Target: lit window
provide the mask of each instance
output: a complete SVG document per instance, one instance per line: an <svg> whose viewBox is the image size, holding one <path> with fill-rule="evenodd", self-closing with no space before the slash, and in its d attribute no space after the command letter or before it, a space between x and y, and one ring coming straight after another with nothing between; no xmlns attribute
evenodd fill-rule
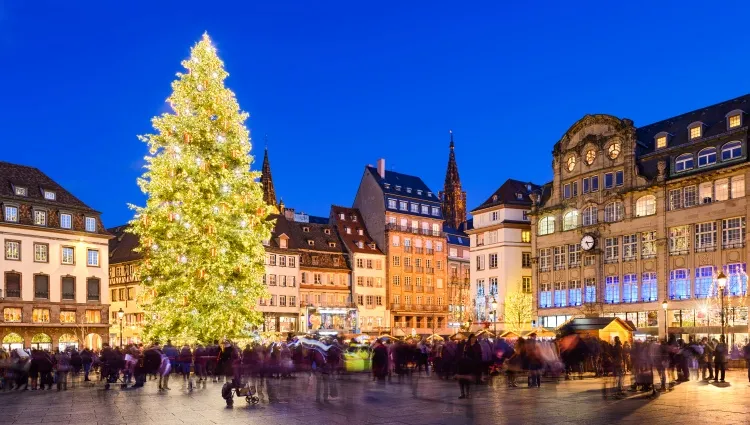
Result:
<svg viewBox="0 0 750 425"><path fill-rule="evenodd" d="M407 211L408 209L408 203L405 201L399 201L399 209L403 211Z"/></svg>
<svg viewBox="0 0 750 425"><path fill-rule="evenodd" d="M723 145L721 149L721 157L722 161L725 161L741 157L742 155L742 141L732 141Z"/></svg>
<svg viewBox="0 0 750 425"><path fill-rule="evenodd" d="M656 199L654 195L647 195L639 198L636 202L636 217L640 217L652 215L656 213Z"/></svg>
<svg viewBox="0 0 750 425"><path fill-rule="evenodd" d="M86 217L85 220L85 230L88 232L95 232L96 230L96 219L93 217Z"/></svg>
<svg viewBox="0 0 750 425"><path fill-rule="evenodd" d="M698 155L698 167L704 167L710 165L715 164L717 159L717 155L716 148L710 147L711 148L706 148L700 151Z"/></svg>
<svg viewBox="0 0 750 425"><path fill-rule="evenodd" d="M692 169L694 166L694 159L692 154L686 153L686 154L679 155L675 161L675 171L680 172Z"/></svg>
<svg viewBox="0 0 750 425"><path fill-rule="evenodd" d="M14 206L5 206L4 210L5 214L4 218L6 222L18 222L18 208Z"/></svg>
<svg viewBox="0 0 750 425"><path fill-rule="evenodd" d="M87 265L90 266L99 266L99 251L94 249L88 249L87 252Z"/></svg>
<svg viewBox="0 0 750 425"><path fill-rule="evenodd" d="M538 227L538 235L545 235L549 234L554 233L555 227L555 218L551 216L543 217L539 222Z"/></svg>
<svg viewBox="0 0 750 425"><path fill-rule="evenodd" d="M32 311L32 323L50 323L50 310L45 308L34 308Z"/></svg>
<svg viewBox="0 0 750 425"><path fill-rule="evenodd" d="M744 176L740 175L741 176L735 176L731 178L731 198L733 199L745 196L745 183Z"/></svg>
<svg viewBox="0 0 750 425"><path fill-rule="evenodd" d="M690 235L690 228L689 224L684 226L678 226L669 228L669 252L673 255L678 255L685 254L689 251Z"/></svg>
<svg viewBox="0 0 750 425"><path fill-rule="evenodd" d="M56 200L56 193L52 191L44 190L44 198L47 200L52 200L52 201Z"/></svg>
<svg viewBox="0 0 750 425"><path fill-rule="evenodd" d="M415 203L411 203L411 210L409 210L413 213L419 213L419 204Z"/></svg>
<svg viewBox="0 0 750 425"><path fill-rule="evenodd" d="M5 260L20 260L21 252L21 241L13 241L5 240Z"/></svg>
<svg viewBox="0 0 750 425"><path fill-rule="evenodd" d="M70 265L74 264L74 247L62 247L62 251L61 262L63 264Z"/></svg>
<svg viewBox="0 0 750 425"><path fill-rule="evenodd" d="M620 291L619 276L607 276L605 279L605 303L612 304L621 302Z"/></svg>
<svg viewBox="0 0 750 425"><path fill-rule="evenodd" d="M669 293L670 299L690 299L690 275L687 269L670 270Z"/></svg>
<svg viewBox="0 0 750 425"><path fill-rule="evenodd" d="M667 137L668 136L664 135L656 138L656 145L657 149L661 149L666 147L667 145Z"/></svg>
<svg viewBox="0 0 750 425"><path fill-rule="evenodd" d="M34 210L34 224L37 225L42 226L46 226L47 222L47 212L43 210Z"/></svg>
<svg viewBox="0 0 750 425"><path fill-rule="evenodd" d="M426 205L422 205L421 208L421 214L425 215L429 215L429 206Z"/></svg>
<svg viewBox="0 0 750 425"><path fill-rule="evenodd" d="M440 211L439 208L435 207L433 207L431 208L432 216L438 216L440 215Z"/></svg>
<svg viewBox="0 0 750 425"><path fill-rule="evenodd" d="M695 126L690 128L689 131L690 139L693 139L700 138L702 133L702 127L701 125L697 125Z"/></svg>
<svg viewBox="0 0 750 425"><path fill-rule="evenodd" d="M62 213L60 216L60 227L64 229L71 229L72 225L72 219L71 215L66 213Z"/></svg>
<svg viewBox="0 0 750 425"><path fill-rule="evenodd" d="M395 199L389 198L388 201L388 208L391 209L396 209L397 207L397 202Z"/></svg>
<svg viewBox="0 0 750 425"><path fill-rule="evenodd" d="M583 226L588 226L597 224L597 220L598 208L595 206L591 206L584 208L582 216L583 216Z"/></svg>
<svg viewBox="0 0 750 425"><path fill-rule="evenodd" d="M738 127L741 125L741 116L740 114L736 114L729 117L728 124L730 129Z"/></svg>
<svg viewBox="0 0 750 425"><path fill-rule="evenodd" d="M76 312L74 311L61 311L60 314L60 322L61 324L65 324L76 323Z"/></svg>
<svg viewBox="0 0 750 425"><path fill-rule="evenodd" d="M614 222L619 221L623 219L624 211L624 206L623 202L619 201L615 201L606 205L605 210L604 216L605 222Z"/></svg>
<svg viewBox="0 0 750 425"><path fill-rule="evenodd" d="M529 243L531 238L531 232L529 231L522 231L521 236L521 241L527 243Z"/></svg>
<svg viewBox="0 0 750 425"><path fill-rule="evenodd" d="M14 186L14 191L15 195L20 196L27 196L27 188L25 187L18 186Z"/></svg>
<svg viewBox="0 0 750 425"><path fill-rule="evenodd" d="M34 243L34 262L48 262L48 244Z"/></svg>
<svg viewBox="0 0 750 425"><path fill-rule="evenodd" d="M98 310L86 310L85 313L84 320L85 318L85 323L96 324L100 323L101 321L101 312Z"/></svg>
<svg viewBox="0 0 750 425"><path fill-rule="evenodd" d="M7 307L3 309L3 316L4 322L14 323L18 323L22 321L22 308L12 307Z"/></svg>
<svg viewBox="0 0 750 425"><path fill-rule="evenodd" d="M638 285L637 278L635 274L625 274L623 277L623 302L627 303L636 302L638 301Z"/></svg>
<svg viewBox="0 0 750 425"><path fill-rule="evenodd" d="M579 220L578 217L579 215L577 210L573 210L566 213L563 217L563 230L565 231L575 229L578 225Z"/></svg>

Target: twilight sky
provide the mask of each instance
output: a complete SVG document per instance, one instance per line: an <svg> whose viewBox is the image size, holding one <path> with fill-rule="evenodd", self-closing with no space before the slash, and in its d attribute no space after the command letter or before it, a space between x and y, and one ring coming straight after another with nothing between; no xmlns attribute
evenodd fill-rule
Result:
<svg viewBox="0 0 750 425"><path fill-rule="evenodd" d="M205 30L211 35L231 76L225 82L237 94L241 107L252 115L247 123L254 137L255 169L260 167L266 133L276 189L287 205L312 214L327 215L330 204L351 205L365 165L385 156L387 169L421 176L435 192L442 187L448 155L448 129L454 129L459 169L470 209L482 203L507 177L543 183L551 178L551 146L585 113L608 113L633 119L639 126L748 93L749 33L746 28L750 2L591 2L319 1L115 1L0 0L1 160L38 167L102 214L106 226L121 225L131 217L127 202L142 204L144 199L136 184L147 148L135 136L151 131L150 118L163 112L175 71Z"/></svg>

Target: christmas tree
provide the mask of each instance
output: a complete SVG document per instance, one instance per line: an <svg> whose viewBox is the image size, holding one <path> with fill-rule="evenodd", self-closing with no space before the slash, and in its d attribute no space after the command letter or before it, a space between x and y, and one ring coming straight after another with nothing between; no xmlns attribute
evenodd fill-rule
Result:
<svg viewBox="0 0 750 425"><path fill-rule="evenodd" d="M168 99L172 111L152 119L156 133L139 137L148 144L146 171L137 183L148 197L145 207L133 207L137 212L131 223L131 231L139 236L144 259L140 270L141 280L147 288L148 300L145 304L145 336L150 340L171 338L183 341L205 341L242 336L261 321L261 314L255 310L259 298L267 296L262 280L265 254L262 242L269 239L272 223L266 219L273 208L263 202L259 173L249 171L252 160L249 133L244 123L248 115L241 111L233 93L223 85L227 74L209 37L205 35L192 49L190 59L181 62L188 72L178 74L172 85L173 92Z"/></svg>

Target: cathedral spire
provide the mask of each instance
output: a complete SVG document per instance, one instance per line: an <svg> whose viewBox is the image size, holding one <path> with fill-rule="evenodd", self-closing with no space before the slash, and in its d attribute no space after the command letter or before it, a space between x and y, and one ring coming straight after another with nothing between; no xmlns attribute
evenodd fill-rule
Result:
<svg viewBox="0 0 750 425"><path fill-rule="evenodd" d="M270 163L268 155L268 149L266 145L262 169L261 177L260 181L263 187L263 198L265 202L269 205L276 206L276 199L274 186L271 173Z"/></svg>
<svg viewBox="0 0 750 425"><path fill-rule="evenodd" d="M443 192L441 193L442 203L442 210L444 218L447 224L458 230L462 223L466 221L466 194L462 189L455 156L455 147L452 129L450 132L450 151Z"/></svg>

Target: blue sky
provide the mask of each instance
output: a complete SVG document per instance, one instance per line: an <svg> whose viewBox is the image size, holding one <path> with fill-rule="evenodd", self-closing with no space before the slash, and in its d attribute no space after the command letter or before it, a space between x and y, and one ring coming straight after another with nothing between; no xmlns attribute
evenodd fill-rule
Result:
<svg viewBox="0 0 750 425"><path fill-rule="evenodd" d="M142 204L144 198L135 183L147 148L135 136L151 131L150 119L165 110L164 102L180 63L205 30L212 36L230 75L227 84L237 94L241 107L252 115L247 124L253 135L257 169L262 161L263 137L267 134L276 191L288 205L312 214L327 215L330 204L351 205L365 166L384 156L388 169L418 175L436 192L442 187L448 154L448 129L454 129L458 164L470 209L483 202L507 177L543 183L551 178L551 147L571 125L585 113L611 113L642 125L747 93L750 34L746 29L747 2L478 2L416 1L403 2L217 1L141 1L125 2L0 0L1 160L37 166L91 206L103 212L106 226L120 225L131 217L127 202Z"/></svg>

